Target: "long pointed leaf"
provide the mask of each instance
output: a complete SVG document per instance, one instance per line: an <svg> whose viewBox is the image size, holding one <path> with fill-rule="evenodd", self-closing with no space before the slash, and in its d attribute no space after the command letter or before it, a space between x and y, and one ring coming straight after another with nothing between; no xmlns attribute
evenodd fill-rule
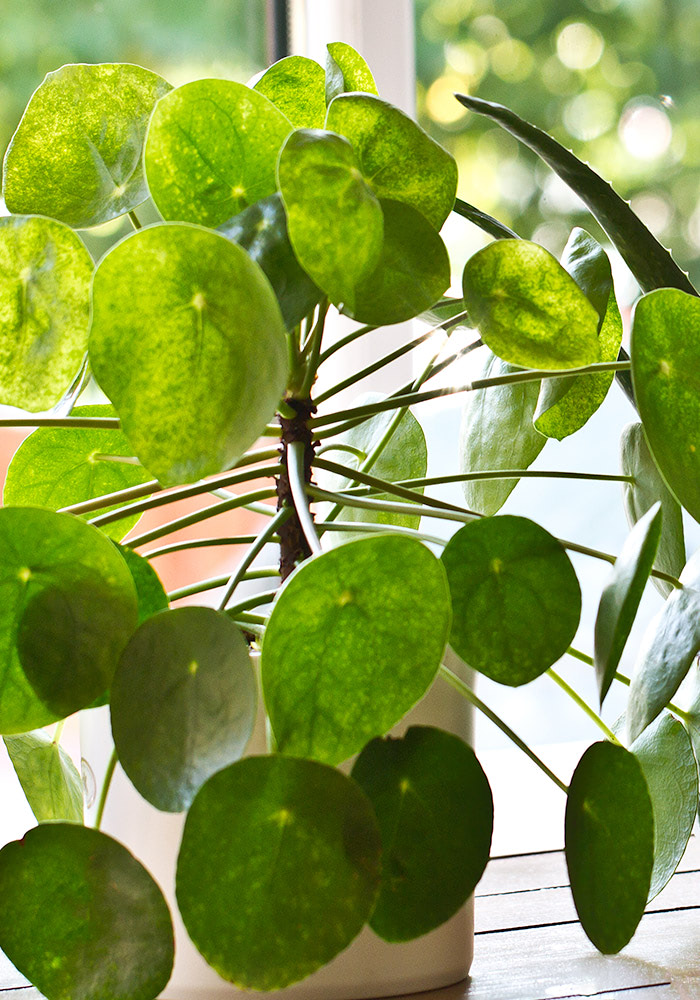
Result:
<svg viewBox="0 0 700 1000"><path fill-rule="evenodd" d="M537 154L579 195L611 239L644 291L662 287L674 287L694 295L698 294L687 275L673 260L669 252L662 246L621 197L594 171L542 130L528 123L506 107L471 96L456 94L456 98L465 107L494 121Z"/></svg>

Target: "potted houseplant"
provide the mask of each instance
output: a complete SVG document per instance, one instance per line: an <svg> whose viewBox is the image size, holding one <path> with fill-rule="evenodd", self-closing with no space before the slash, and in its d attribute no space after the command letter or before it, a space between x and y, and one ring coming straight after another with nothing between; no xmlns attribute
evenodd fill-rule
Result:
<svg viewBox="0 0 700 1000"><path fill-rule="evenodd" d="M10 217L0 220L0 314L6 347L0 371L3 401L37 415L5 420L38 427L12 459L0 519L3 657L0 675L0 728L37 818L46 821L0 852L0 948L47 997L154 998L165 988L173 963L172 917L152 875L102 827L117 759L139 795L163 814L187 813L177 865L176 906L194 944L222 978L247 989L285 989L333 960L367 924L388 943L420 939L461 911L488 861L492 822L489 783L468 743L435 725L416 725L398 738L383 738L427 694L449 685L503 726L465 680L464 663L510 686L526 684L571 651L582 599L567 549L616 563L597 615L594 657L602 702L613 680L645 583L651 575L667 596L632 679L626 736L611 731L585 753L568 788L550 772L568 796L566 842L574 900L586 932L601 951L616 952L631 938L647 900L669 879L686 845L697 807L694 709L666 708L700 647L695 561L685 566L680 504L697 516L695 296L687 278L624 204L599 178L545 136L502 108L460 97L474 111L490 114L543 156L585 198L647 293L636 309L631 361L620 351L621 327L606 253L585 231L574 231L561 262L458 199L455 161L408 118L377 97L369 68L350 46L335 44L325 69L298 56L275 63L253 87L209 79L174 89L154 73L129 65L69 66L49 75L31 100L5 156L3 190ZM615 373L638 406L642 424L625 432L622 476L633 530L619 558L555 538L532 520L495 514L548 437L573 433L603 401ZM392 394L335 410L329 400L367 368L315 395L318 368L351 341L425 312L445 333L419 376ZM246 541L230 535L136 551L220 512L249 509L267 520L226 580L220 606L171 608L151 562L168 549ZM429 497L424 437L408 407L451 390L466 394L462 447L467 508ZM85 826L76 776L54 740L35 731L81 709L104 713L109 702L115 750L94 788L94 826ZM445 298L450 264L438 230L453 208L497 238L464 265L464 301ZM94 265L77 232L126 214L136 229ZM279 544L281 587L250 596L240 590L264 547ZM204 498L196 512L123 540L140 514L184 497ZM430 379L476 347L483 356L484 376L449 390L431 388ZM362 324L335 344L323 338L330 305ZM93 406L75 405L90 373L109 401ZM446 545L424 525L435 515L460 526ZM136 211L150 196L162 220L143 228ZM262 714L250 650L261 649ZM372 371L418 346L426 334L371 365ZM455 348L447 335L466 326L480 333ZM354 757L350 776L337 768Z"/></svg>

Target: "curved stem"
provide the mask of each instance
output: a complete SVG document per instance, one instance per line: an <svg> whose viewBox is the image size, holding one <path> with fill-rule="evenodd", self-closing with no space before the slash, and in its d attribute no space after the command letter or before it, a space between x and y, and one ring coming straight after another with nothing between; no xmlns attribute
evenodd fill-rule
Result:
<svg viewBox="0 0 700 1000"><path fill-rule="evenodd" d="M113 748L103 781L100 797L97 809L94 827L99 830L102 822L107 798L111 784L118 760L116 749Z"/></svg>
<svg viewBox="0 0 700 1000"><path fill-rule="evenodd" d="M305 443L301 441L296 441L289 444L287 450L287 465L290 487L298 520L310 549L313 554L318 554L323 550L309 508L304 473Z"/></svg>
<svg viewBox="0 0 700 1000"><path fill-rule="evenodd" d="M405 502L388 502L350 496L321 489L312 485L306 488L307 493L314 498L332 502L340 508L345 507L356 507L362 509L404 514L411 516L425 516L463 523L468 523L484 515L459 510L458 508L446 509Z"/></svg>
<svg viewBox="0 0 700 1000"><path fill-rule="evenodd" d="M171 592L167 595L169 603L194 595L225 586L230 581L230 573L203 580ZM260 579L278 576L280 571L274 566L268 566L251 570L243 574L242 579Z"/></svg>
<svg viewBox="0 0 700 1000"><path fill-rule="evenodd" d="M340 451L348 453L358 458L359 461L364 461L366 458L366 453L359 449L348 444L339 442L337 443L330 442L316 449L315 454L316 458L328 451Z"/></svg>
<svg viewBox="0 0 700 1000"><path fill-rule="evenodd" d="M250 608L269 603L274 599L278 591L276 590L264 591L251 596L232 606L227 608L226 612L230 617L235 617L241 612L246 611Z"/></svg>
<svg viewBox="0 0 700 1000"><path fill-rule="evenodd" d="M244 535L225 537L224 536L199 539L190 539L157 548L144 553L143 558L150 559L186 550L207 547L246 544L252 544L258 536L252 535Z"/></svg>
<svg viewBox="0 0 700 1000"><path fill-rule="evenodd" d="M62 427L104 429L119 430L121 425L118 418L104 417L48 417L38 416L29 418L12 418L0 419L0 427L4 428L15 427Z"/></svg>
<svg viewBox="0 0 700 1000"><path fill-rule="evenodd" d="M327 531L342 531L364 533L392 533L406 535L433 544L444 547L447 543L447 539L432 535L409 528L381 523L345 521L323 521L315 523L320 535Z"/></svg>
<svg viewBox="0 0 700 1000"><path fill-rule="evenodd" d="M618 745L622 745L619 739L600 717L562 677L551 668L546 673L575 703L600 730L604 733L608 740Z"/></svg>
<svg viewBox="0 0 700 1000"><path fill-rule="evenodd" d="M135 537L128 539L124 544L131 548L136 548L170 534L226 512L234 509L247 507L253 502L264 499L270 499L276 495L275 489L268 488L237 496L231 499L211 506L202 511L197 511L190 515L176 519L164 525Z"/></svg>
<svg viewBox="0 0 700 1000"><path fill-rule="evenodd" d="M259 534L234 573L229 578L228 585L219 606L220 612L225 609L239 583L245 576L253 561L280 525L290 517L292 512L290 508L282 508L271 520Z"/></svg>
<svg viewBox="0 0 700 1000"><path fill-rule="evenodd" d="M378 327L370 325L365 325L349 333L331 345L322 352L319 357L319 365L323 363L330 357L339 350L365 335L376 331Z"/></svg>
<svg viewBox="0 0 700 1000"><path fill-rule="evenodd" d="M457 197L452 212L466 219L496 239L519 239L518 235L504 224L470 204Z"/></svg>
<svg viewBox="0 0 700 1000"><path fill-rule="evenodd" d="M568 795L568 787L531 749L508 725L487 706L465 682L446 666L442 664L439 671L440 675L454 688L495 725L553 781L564 793Z"/></svg>

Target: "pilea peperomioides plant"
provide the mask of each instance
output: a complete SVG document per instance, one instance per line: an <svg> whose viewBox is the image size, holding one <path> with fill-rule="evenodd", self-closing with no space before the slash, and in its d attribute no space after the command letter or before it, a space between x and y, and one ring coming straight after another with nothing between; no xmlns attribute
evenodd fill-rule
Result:
<svg viewBox="0 0 700 1000"><path fill-rule="evenodd" d="M386 941L408 941L444 923L471 895L489 859L493 812L489 784L470 746L438 728L414 727L401 740L384 737L433 685L449 683L505 730L567 794L566 848L574 900L584 928L599 950L617 952L631 938L647 902L669 880L684 850L697 810L700 699L686 711L670 703L700 649L700 567L686 557L680 506L700 517L700 307L686 275L610 188L554 141L497 105L460 97L475 112L488 114L539 153L586 201L647 292L636 307L630 359L621 347L622 327L606 251L582 229L573 231L561 261L458 199L455 161L410 119L380 98L360 54L340 43L329 47L328 67L294 56L273 65L253 86L207 79L173 89L157 75L131 65L67 66L49 75L33 96L4 158L3 194L10 216L0 219L0 400L35 415L3 419L3 426L36 426L11 460L0 518L0 730L39 825L0 852L0 948L48 998L155 998L169 980L173 958L172 918L156 882L122 845L99 829L113 767L109 768L94 828L84 826L78 773L46 728L79 710L109 703L117 759L140 794L160 810L187 813L177 872L177 905L193 942L221 976L245 988L276 989L305 978L344 949L367 923ZM651 577L666 600L646 636L630 689L626 736L616 735L584 704L607 737L587 750L567 788L449 666L457 658L502 684L521 686L551 669L567 653L595 667L602 702L614 680L642 595ZM603 402L616 374L642 420L625 431L619 477L633 527L619 558L555 536L527 518L496 513L547 442L576 432ZM420 315L436 316L441 336L420 375L388 396L366 396L350 408L332 409L336 393L427 341L427 333L382 357L380 327ZM458 391L467 400L454 473L439 480L464 483L467 508L430 497L425 438L411 405ZM151 564L166 552L249 541L247 552L223 579L187 582L188 595L223 586L219 607L172 607ZM582 601L569 550L615 563L599 604L592 657L572 648ZM445 298L451 266L438 230L454 210L496 238L465 263L463 300ZM268 518L259 535L189 540L138 550L222 512L246 509ZM330 357L360 336L375 343L377 360L315 396L317 374ZM127 214L136 228L94 264L78 232ZM261 647L261 679L271 752L244 757L258 709L250 649ZM183 498L202 498L199 510L138 535L132 532L141 513ZM480 377L450 389L430 387L434 376L477 348L484 360ZM361 324L338 342L323 337L331 306ZM252 596L239 588L258 572L282 584ZM432 517L460 526L447 543L424 527ZM263 546L279 544L279 567L255 570ZM142 228L135 210L149 199L162 220ZM79 399L91 376L103 403ZM350 777L336 766L357 755Z"/></svg>

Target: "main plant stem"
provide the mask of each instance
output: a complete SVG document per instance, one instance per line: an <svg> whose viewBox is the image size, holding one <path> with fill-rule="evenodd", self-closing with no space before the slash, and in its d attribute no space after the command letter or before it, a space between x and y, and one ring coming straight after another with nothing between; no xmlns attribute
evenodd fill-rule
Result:
<svg viewBox="0 0 700 1000"><path fill-rule="evenodd" d="M276 481L277 495L277 509L291 508L292 514L278 529L280 540L280 574L282 582L289 576L299 562L309 557L312 553L303 528L292 492L289 475L289 447L300 442L304 449L303 478L305 483L310 483L314 451L313 435L308 425L308 421L317 408L311 399L288 398L286 402L296 415L290 419L279 414L278 418L281 429L280 462L282 470Z"/></svg>

